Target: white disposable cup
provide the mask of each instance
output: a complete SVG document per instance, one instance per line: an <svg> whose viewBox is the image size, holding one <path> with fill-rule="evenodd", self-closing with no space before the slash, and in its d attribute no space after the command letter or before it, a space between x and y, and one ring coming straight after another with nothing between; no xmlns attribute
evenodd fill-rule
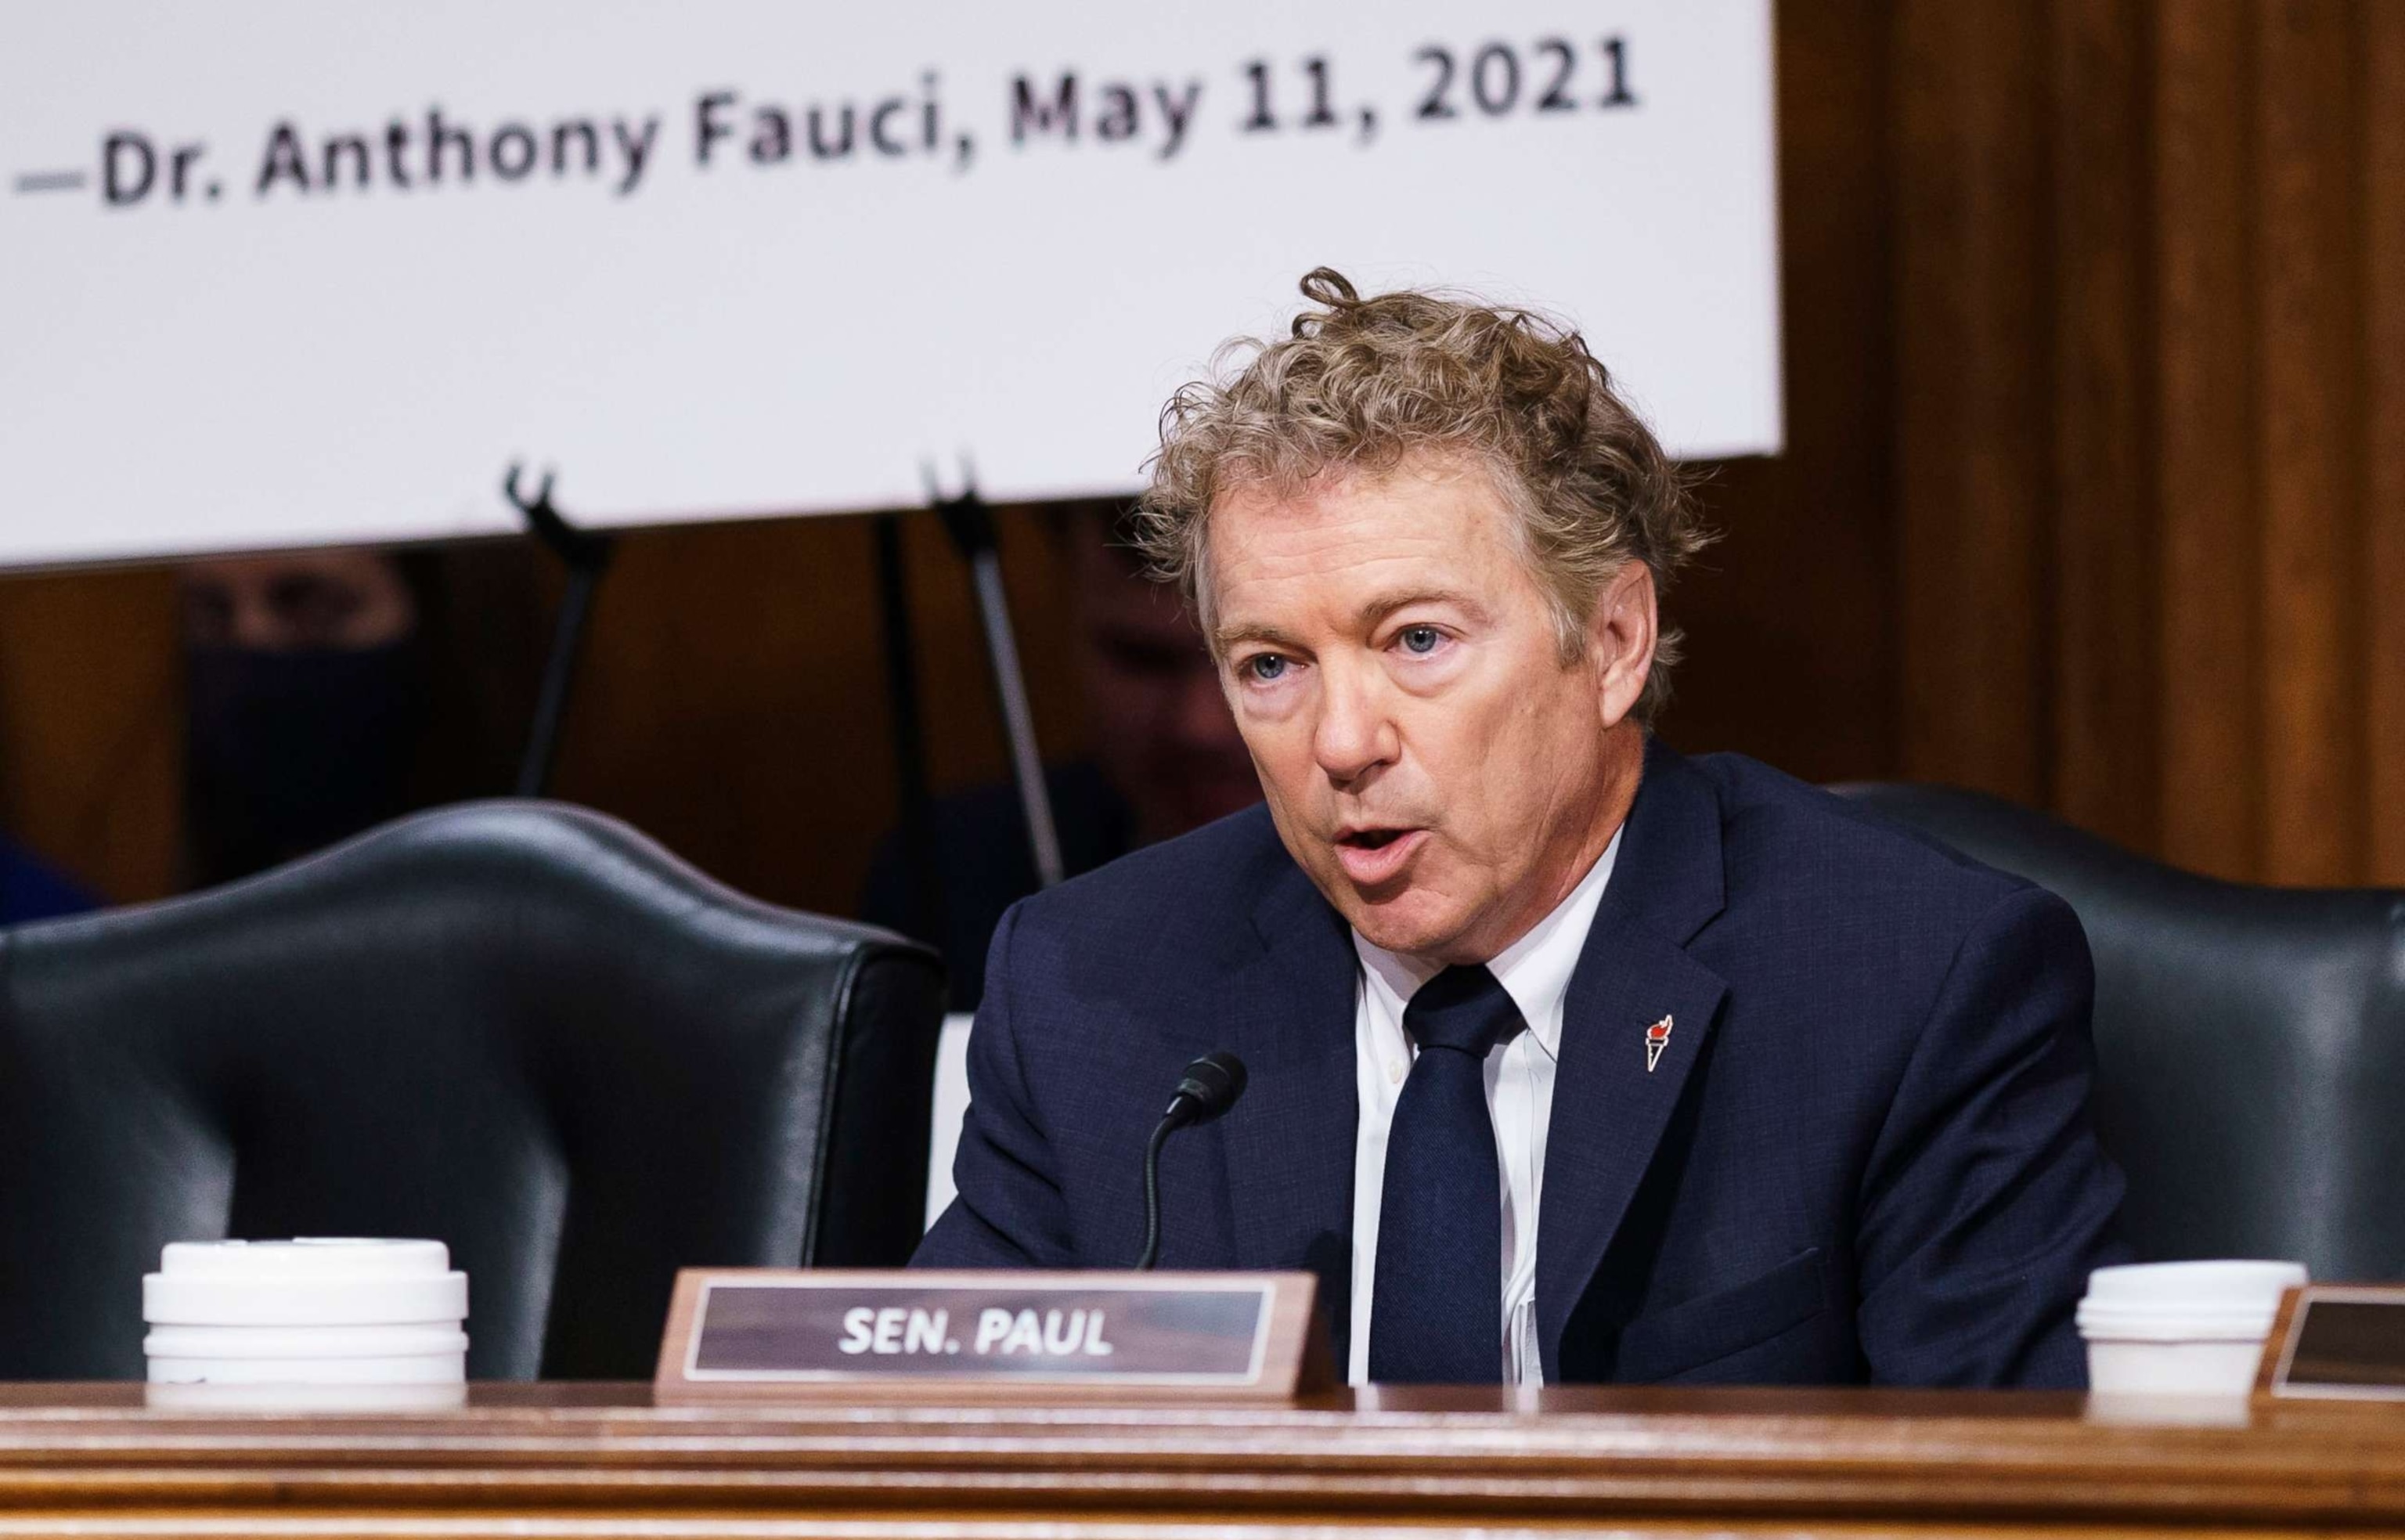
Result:
<svg viewBox="0 0 2405 1540"><path fill-rule="evenodd" d="M466 1383L376 1384L272 1384L152 1382L146 1387L145 1405L151 1408L175 1411L220 1411L254 1413L308 1413L328 1412L388 1413L454 1409L467 1404Z"/></svg>
<svg viewBox="0 0 2405 1540"><path fill-rule="evenodd" d="M458 1385L465 1379L467 1292L465 1275L450 1269L447 1249L438 1241L302 1240L281 1242L174 1243L165 1248L160 1271L144 1279L144 1318L153 1328L145 1342L148 1379L154 1384L301 1387Z"/></svg>
<svg viewBox="0 0 2405 1540"><path fill-rule="evenodd" d="M2201 1261L2105 1267L2094 1270L2075 1320L2087 1348L2090 1392L2102 1395L2245 1395L2253 1387L2263 1346L2285 1291L2308 1281L2301 1264L2264 1261Z"/></svg>
<svg viewBox="0 0 2405 1540"><path fill-rule="evenodd" d="M219 1359L152 1356L147 1360L147 1378L150 1383L288 1385L371 1385L465 1383L465 1351L443 1354L376 1357L258 1359Z"/></svg>
<svg viewBox="0 0 2405 1540"><path fill-rule="evenodd" d="M376 1326L226 1327L160 1325L145 1337L144 1351L152 1357L215 1359L306 1359L415 1357L463 1353L468 1346L467 1335L454 1323Z"/></svg>

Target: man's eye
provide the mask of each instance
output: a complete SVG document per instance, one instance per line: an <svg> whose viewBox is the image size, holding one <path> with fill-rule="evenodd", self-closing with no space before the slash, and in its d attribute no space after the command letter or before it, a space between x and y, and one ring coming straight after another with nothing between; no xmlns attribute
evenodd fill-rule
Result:
<svg viewBox="0 0 2405 1540"><path fill-rule="evenodd" d="M1405 629L1399 637L1406 651L1419 655L1426 655L1434 651L1442 640L1442 634L1436 628L1428 626L1415 626Z"/></svg>
<svg viewBox="0 0 2405 1540"><path fill-rule="evenodd" d="M1258 655L1245 660L1242 666L1245 672L1256 681L1263 683L1273 682L1283 676L1287 667L1287 660L1276 655Z"/></svg>

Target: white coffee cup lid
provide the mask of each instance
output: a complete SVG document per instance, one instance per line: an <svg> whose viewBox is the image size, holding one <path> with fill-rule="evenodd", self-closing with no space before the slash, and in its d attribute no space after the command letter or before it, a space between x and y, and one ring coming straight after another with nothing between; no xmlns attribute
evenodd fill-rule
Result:
<svg viewBox="0 0 2405 1540"><path fill-rule="evenodd" d="M165 1247L161 1270L143 1279L144 1320L154 1324L278 1327L436 1323L457 1326L468 1314L466 1275L448 1268L448 1250L440 1242L421 1240L302 1239L290 1241L178 1242Z"/></svg>
<svg viewBox="0 0 2405 1540"><path fill-rule="evenodd" d="M346 1237L304 1237L288 1240L231 1240L169 1243L162 1249L161 1274L177 1278L237 1278L257 1281L279 1281L338 1278L389 1278L435 1276L451 1270L446 1245L435 1240Z"/></svg>
<svg viewBox="0 0 2405 1540"><path fill-rule="evenodd" d="M2253 1260L2210 1260L2113 1265L2091 1271L2085 1304L2102 1310L2215 1314L2275 1310L2285 1291L2308 1282L2307 1268L2295 1262Z"/></svg>

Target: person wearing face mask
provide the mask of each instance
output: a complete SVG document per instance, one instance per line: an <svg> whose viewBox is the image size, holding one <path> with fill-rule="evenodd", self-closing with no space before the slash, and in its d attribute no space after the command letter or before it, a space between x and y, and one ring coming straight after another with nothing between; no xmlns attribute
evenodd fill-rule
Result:
<svg viewBox="0 0 2405 1540"><path fill-rule="evenodd" d="M1163 1102L1193 1055L1226 1049L1250 1067L1242 1099L1170 1148L1160 1170L1163 1268L1311 1269L1353 1382L1586 1382L2079 1386L2086 1371L2073 1316L2090 1268L2123 1257L2114 1231L2123 1186L2089 1122L2091 968L2080 925L2061 900L1737 755L1684 757L1653 736L1678 649L1658 598L1705 540L1677 469L1575 332L1528 312L1415 290L1370 296L1321 268L1291 332L1172 399L1141 521L1145 550L1191 600L1267 802L1020 903L996 928L967 1055L971 1101L953 1169L958 1196L921 1242L921 1265L1125 1267L1145 1234L1139 1171Z"/></svg>
<svg viewBox="0 0 2405 1540"><path fill-rule="evenodd" d="M209 886L278 865L376 825L403 812L427 712L418 603L393 558L373 549L332 549L190 562L180 581L189 702L185 820L192 884Z"/></svg>

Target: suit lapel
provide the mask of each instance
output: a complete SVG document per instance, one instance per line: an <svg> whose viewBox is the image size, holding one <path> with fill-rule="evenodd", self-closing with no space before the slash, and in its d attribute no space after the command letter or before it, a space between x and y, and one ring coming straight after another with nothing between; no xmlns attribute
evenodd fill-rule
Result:
<svg viewBox="0 0 2405 1540"><path fill-rule="evenodd" d="M1621 1223L1709 1034L1727 989L1723 979L1690 957L1683 947L1722 908L1723 897L1719 805L1713 786L1680 756L1650 743L1638 796L1624 827L1620 853L1568 992L1547 1148L1538 1250L1537 1311L1543 1367L1548 1382L1560 1380L1559 1349L1565 1325ZM1656 1062L1647 1067L1646 1028L1667 1016L1673 1024Z"/></svg>
<svg viewBox="0 0 2405 1540"><path fill-rule="evenodd" d="M1357 1104L1355 1058L1356 959L1344 924L1299 869L1286 863L1253 916L1263 948L1256 962L1231 981L1222 1018L1249 1073L1245 1095L1222 1123L1236 1264L1244 1269L1309 1268L1321 1276L1322 1307L1334 1327L1338 1363L1343 1362L1350 1297L1350 1239Z"/></svg>

